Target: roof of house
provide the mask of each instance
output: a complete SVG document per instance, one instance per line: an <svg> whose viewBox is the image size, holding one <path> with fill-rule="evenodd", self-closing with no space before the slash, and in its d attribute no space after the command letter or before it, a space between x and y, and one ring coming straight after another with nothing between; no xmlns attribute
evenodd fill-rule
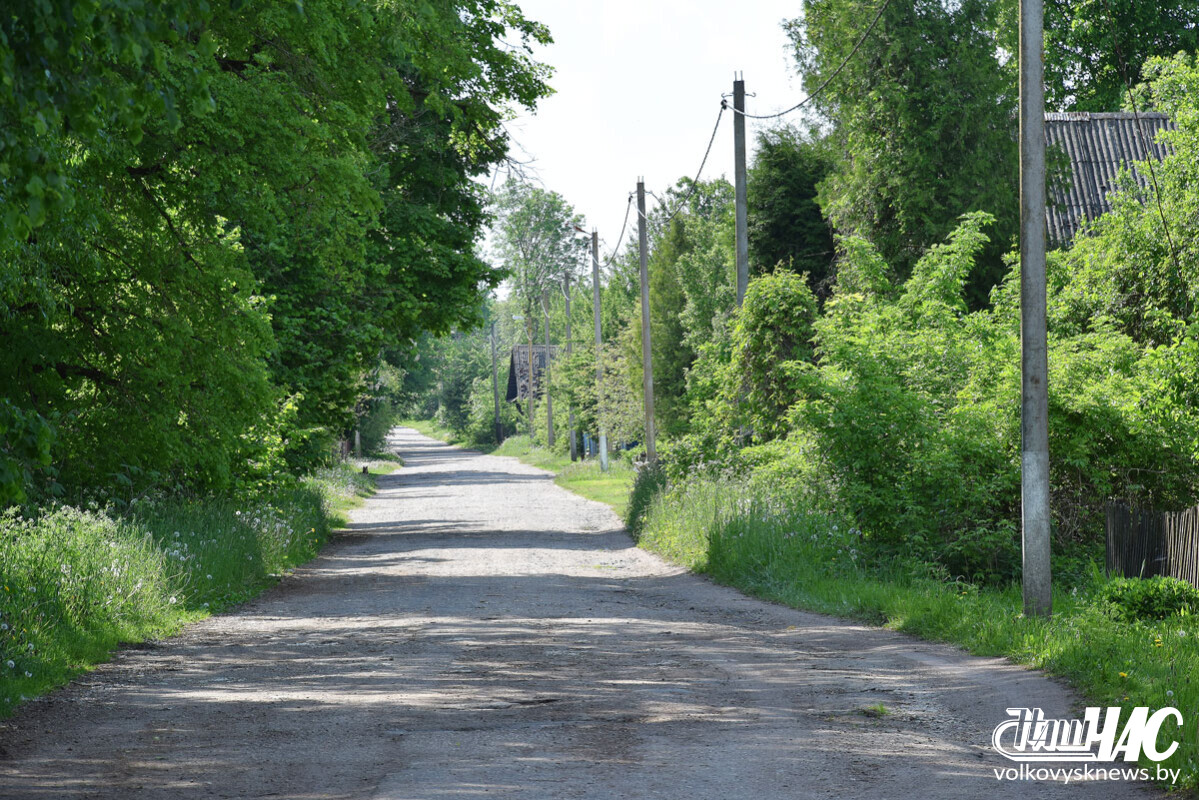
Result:
<svg viewBox="0 0 1199 800"><path fill-rule="evenodd" d="M545 345L533 345L531 349L532 359L530 359L530 345L519 345L512 347L506 401L526 401L529 395L531 382L537 397L542 393L541 376L545 369L547 349ZM558 346L549 346L549 358L551 362L558 355ZM534 364L532 382L530 380L530 361Z"/></svg>
<svg viewBox="0 0 1199 800"><path fill-rule="evenodd" d="M1068 112L1045 114L1046 139L1050 147L1059 146L1070 160L1070 186L1050 187L1047 215L1049 241L1051 246L1067 245L1083 225L1111 209L1109 196L1121 168L1127 166L1140 184L1149 185L1149 175L1140 175L1133 165L1146 160L1149 152L1159 161L1172 152L1170 145L1156 142L1158 132L1176 127L1165 114L1156 112L1107 112L1103 113Z"/></svg>

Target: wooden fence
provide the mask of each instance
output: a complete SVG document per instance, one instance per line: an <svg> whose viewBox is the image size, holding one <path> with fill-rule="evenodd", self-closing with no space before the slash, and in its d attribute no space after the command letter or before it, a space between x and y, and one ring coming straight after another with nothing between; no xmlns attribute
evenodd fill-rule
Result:
<svg viewBox="0 0 1199 800"><path fill-rule="evenodd" d="M1108 574L1130 577L1148 577L1163 575L1179 578L1199 587L1199 505L1180 512L1154 512L1135 509L1120 503L1108 503L1106 509L1106 566Z"/></svg>

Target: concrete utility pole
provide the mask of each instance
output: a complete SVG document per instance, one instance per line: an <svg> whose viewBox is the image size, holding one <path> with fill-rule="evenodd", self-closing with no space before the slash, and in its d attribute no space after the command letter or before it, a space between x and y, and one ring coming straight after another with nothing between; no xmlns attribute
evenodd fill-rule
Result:
<svg viewBox="0 0 1199 800"><path fill-rule="evenodd" d="M490 326L490 341L492 366L494 413L494 426L497 445L503 442L503 431L500 416L500 405L498 385L497 347L496 338L496 324L493 319Z"/></svg>
<svg viewBox="0 0 1199 800"><path fill-rule="evenodd" d="M554 444L553 409L550 388L551 366L549 310L549 299L548 290L542 290L542 304L544 317L545 335L545 367L543 371L543 383L546 401L547 419L547 448L552 448Z"/></svg>
<svg viewBox="0 0 1199 800"><path fill-rule="evenodd" d="M1019 63L1020 102L1021 308L1022 360L1022 532L1024 613L1028 616L1049 616L1052 612L1050 548L1051 524L1049 486L1046 287L1046 204L1043 62L1043 0L1020 0Z"/></svg>
<svg viewBox="0 0 1199 800"><path fill-rule="evenodd" d="M608 472L608 434L604 427L604 333L600 323L600 274L599 251L599 231L593 230L591 234L591 283L592 297L591 304L595 312L595 414L599 427L599 444L600 472Z"/></svg>
<svg viewBox="0 0 1199 800"><path fill-rule="evenodd" d="M749 279L747 224L747 191L745 117L745 88L743 79L734 79L734 135L735 157L734 163L735 185L735 228L737 283L737 304L740 308L746 293Z"/></svg>
<svg viewBox="0 0 1199 800"><path fill-rule="evenodd" d="M568 358L572 353L571 328L570 276L568 272L564 277L564 292L566 321L565 325L566 351ZM573 407L568 407L568 422L570 458L572 462L577 461L577 443Z"/></svg>
<svg viewBox="0 0 1199 800"><path fill-rule="evenodd" d="M649 292L648 271L648 251L647 224L644 181L640 178L637 184L637 192L639 235L641 305L642 319L643 390L645 421L645 436L647 457L650 463L656 462L653 381L651 350Z"/></svg>

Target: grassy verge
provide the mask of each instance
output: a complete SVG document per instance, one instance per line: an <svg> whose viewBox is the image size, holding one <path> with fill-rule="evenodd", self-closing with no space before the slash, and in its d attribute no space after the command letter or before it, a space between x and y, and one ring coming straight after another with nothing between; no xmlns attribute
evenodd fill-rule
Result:
<svg viewBox="0 0 1199 800"><path fill-rule="evenodd" d="M796 607L858 619L933 640L953 643L979 655L1003 656L1068 679L1093 705L1125 707L1125 715L1133 706L1178 707L1186 721L1185 734L1165 728L1162 746L1177 737L1181 746L1163 766L1182 770L1178 788L1199 787L1199 742L1193 725L1199 716L1199 630L1199 617L1178 615L1159 621L1117 622L1104 613L1092 597L1101 576L1057 592L1052 619L1025 619L1018 587L991 589L944 579L912 565L868 563L855 530L837 517L791 508L728 482L700 481L657 496L650 505L641 530L640 544L677 562L754 595ZM995 709L997 725L1005 710Z"/></svg>
<svg viewBox="0 0 1199 800"><path fill-rule="evenodd" d="M614 458L610 459L608 472L603 472L597 459L582 460L571 463L569 455L555 453L546 449L532 446L528 436L515 436L506 440L493 454L517 457L523 462L556 474L555 483L586 498L607 504L623 517L626 511L633 475L632 467L624 459Z"/></svg>
<svg viewBox="0 0 1199 800"><path fill-rule="evenodd" d="M466 446L496 455L514 457L527 464L555 473L555 483L584 497L607 504L623 517L626 510L634 471L625 460L612 457L609 472L603 472L597 459L580 460L572 463L568 454L561 454L533 445L527 435L514 436L507 439L498 447L489 448L464 442L452 432L426 420L406 420L397 424L412 428L423 434L447 443Z"/></svg>
<svg viewBox="0 0 1199 800"><path fill-rule="evenodd" d="M382 461L347 464L325 470L251 500L143 500L120 515L108 509L63 506L44 510L35 518L20 518L12 511L0 517L0 716L5 716L23 701L43 694L104 659L119 644L172 634L188 623L241 602L261 592L287 570L314 557L350 509L373 491L374 478L360 472L364 464L376 475L396 468L393 462Z"/></svg>

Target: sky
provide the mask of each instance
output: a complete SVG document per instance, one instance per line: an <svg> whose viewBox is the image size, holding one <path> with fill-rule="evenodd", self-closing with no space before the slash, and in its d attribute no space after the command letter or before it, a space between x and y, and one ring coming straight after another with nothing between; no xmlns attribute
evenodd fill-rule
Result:
<svg viewBox="0 0 1199 800"><path fill-rule="evenodd" d="M550 83L557 93L541 102L535 114L523 114L508 124L514 158L533 161L525 168L530 179L560 194L600 232L604 254L616 245L629 195L642 175L648 191L661 193L681 176L695 176L719 113L721 94L731 94L735 71L744 73L749 113L772 113L792 106L804 97L781 21L799 16L800 0L688 0L516 0L527 17L548 25L555 43L536 49L533 57L556 68ZM733 176L732 113L724 113L703 177ZM759 123L749 119L747 129L752 158L753 134ZM636 234L634 213L625 237Z"/></svg>

